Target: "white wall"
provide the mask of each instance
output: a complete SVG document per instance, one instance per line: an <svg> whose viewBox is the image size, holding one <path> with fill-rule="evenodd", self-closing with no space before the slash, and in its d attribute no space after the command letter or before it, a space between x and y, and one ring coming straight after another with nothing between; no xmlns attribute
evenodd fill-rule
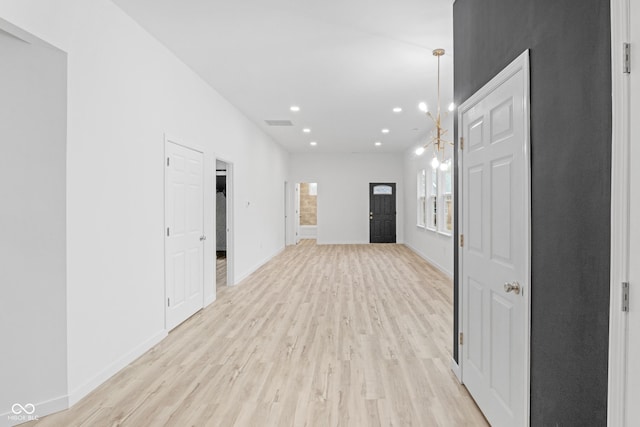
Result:
<svg viewBox="0 0 640 427"><path fill-rule="evenodd" d="M416 145L404 153L403 160L404 177L405 223L405 245L409 247L423 258L449 276L453 278L453 237L445 235L417 226L417 176L418 170L431 168L429 163L432 158L427 152L420 156L415 155L415 148L421 143ZM451 156L451 148L446 151ZM454 193L454 202L456 197Z"/></svg>
<svg viewBox="0 0 640 427"><path fill-rule="evenodd" d="M16 403L45 402L52 411L65 407L67 390L66 267L66 181L66 54L35 40L28 42L17 39L0 30L0 142L1 146L0 165L0 287L3 301L0 311L0 425L7 423L11 406Z"/></svg>
<svg viewBox="0 0 640 427"><path fill-rule="evenodd" d="M397 182L396 202L397 206L397 242L402 243L404 222L402 154L389 154L385 153L361 154L340 153L334 154L306 153L291 154L291 182L316 182L318 186L317 207L318 211L317 240L318 244L358 244L369 243L369 183L380 182Z"/></svg>
<svg viewBox="0 0 640 427"><path fill-rule="evenodd" d="M164 223L163 212L164 134L203 148L206 166L205 233L213 237L215 233L215 157L222 158L234 164L233 181L235 220L234 272L236 278L244 277L284 247L284 195L282 190L288 167L288 154L112 3L106 0L5 0L0 3L0 17L38 36L68 53L67 230L68 390L72 404L164 337ZM215 289L215 237L206 240L206 297L211 300Z"/></svg>
<svg viewBox="0 0 640 427"><path fill-rule="evenodd" d="M247 141L254 144L240 144L233 141L229 143L240 145L238 154L232 157L242 160L233 162L233 204L235 228L234 244L235 272L234 280L237 284L285 247L284 214L284 193L283 188L289 168L289 155L273 142L265 143L265 137L258 128L252 128L251 133L247 135ZM228 160L230 156L220 156Z"/></svg>

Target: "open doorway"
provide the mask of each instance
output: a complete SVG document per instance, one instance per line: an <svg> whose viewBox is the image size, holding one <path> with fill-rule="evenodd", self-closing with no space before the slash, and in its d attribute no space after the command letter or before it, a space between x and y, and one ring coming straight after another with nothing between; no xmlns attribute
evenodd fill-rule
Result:
<svg viewBox="0 0 640 427"><path fill-rule="evenodd" d="M232 203L232 168L231 164L217 158L216 163L216 260L216 290L228 286L233 285L232 250Z"/></svg>
<svg viewBox="0 0 640 427"><path fill-rule="evenodd" d="M296 185L297 195L297 203L296 210L297 216L296 221L297 229L297 241L302 240L311 240L315 241L317 238L317 207L318 183L300 183Z"/></svg>

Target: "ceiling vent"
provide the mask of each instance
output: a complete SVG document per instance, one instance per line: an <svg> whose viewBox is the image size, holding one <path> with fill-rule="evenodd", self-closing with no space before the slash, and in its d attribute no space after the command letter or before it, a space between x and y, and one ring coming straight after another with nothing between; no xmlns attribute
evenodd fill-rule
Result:
<svg viewBox="0 0 640 427"><path fill-rule="evenodd" d="M289 120L265 120L266 124L270 126L293 126L293 123Z"/></svg>

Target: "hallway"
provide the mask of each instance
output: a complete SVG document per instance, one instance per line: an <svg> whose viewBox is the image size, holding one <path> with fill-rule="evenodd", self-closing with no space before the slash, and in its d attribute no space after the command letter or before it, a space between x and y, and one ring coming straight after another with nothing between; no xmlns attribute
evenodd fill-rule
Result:
<svg viewBox="0 0 640 427"><path fill-rule="evenodd" d="M112 378L69 410L26 425L49 426L165 425L174 426L287 426L291 425L342 426L479 426L487 424L465 389L458 384L450 370L452 295L450 280L402 245L315 245L313 241L303 241L300 245L288 248L240 284L220 292L216 302L178 327L161 343Z"/></svg>

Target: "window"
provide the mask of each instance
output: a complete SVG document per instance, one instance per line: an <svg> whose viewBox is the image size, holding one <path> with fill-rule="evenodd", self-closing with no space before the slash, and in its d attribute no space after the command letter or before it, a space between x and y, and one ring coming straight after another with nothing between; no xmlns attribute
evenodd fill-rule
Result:
<svg viewBox="0 0 640 427"><path fill-rule="evenodd" d="M312 196L317 196L317 183L309 183L309 195Z"/></svg>
<svg viewBox="0 0 640 427"><path fill-rule="evenodd" d="M385 185L378 185L373 188L373 194L376 195L391 195L393 194L393 190L391 186Z"/></svg>
<svg viewBox="0 0 640 427"><path fill-rule="evenodd" d="M427 180L427 204L428 208L427 215L427 225L426 225L428 229L437 230L438 216L437 214L438 210L438 169L431 168L430 172L428 173Z"/></svg>
<svg viewBox="0 0 640 427"><path fill-rule="evenodd" d="M444 167L434 168L422 169L417 172L417 226L426 228L433 231L437 231L443 234L451 235L453 230L453 205L451 159L444 162Z"/></svg>
<svg viewBox="0 0 640 427"><path fill-rule="evenodd" d="M426 169L418 170L417 177L417 227L426 227Z"/></svg>
<svg viewBox="0 0 640 427"><path fill-rule="evenodd" d="M439 193L438 191L439 205L442 207L439 213L440 214L438 231L448 235L452 234L453 228L453 209L451 160L447 160L444 164L445 165L444 169L440 168L438 170Z"/></svg>

